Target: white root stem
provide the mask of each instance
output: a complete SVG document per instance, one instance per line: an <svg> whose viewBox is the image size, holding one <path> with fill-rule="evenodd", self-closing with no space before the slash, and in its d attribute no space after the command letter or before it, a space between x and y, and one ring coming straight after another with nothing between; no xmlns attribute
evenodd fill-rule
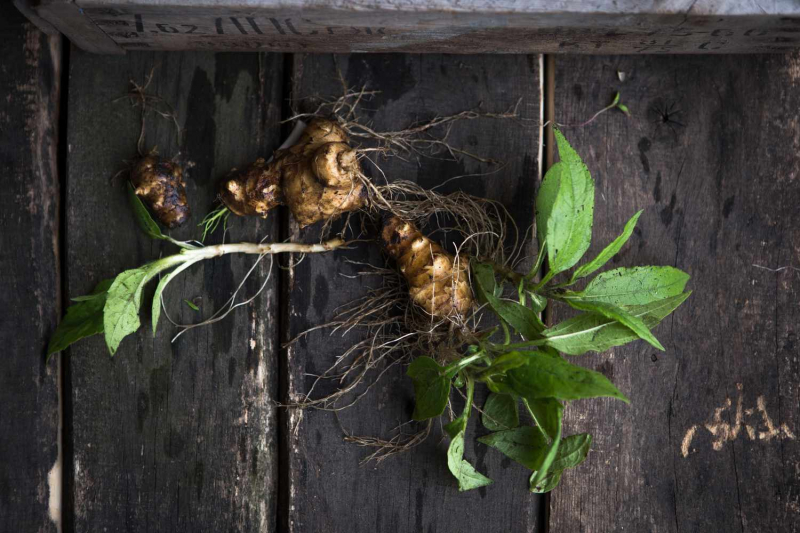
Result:
<svg viewBox="0 0 800 533"><path fill-rule="evenodd" d="M240 243L213 245L191 250L183 250L179 253L188 260L193 261L222 256L227 254L238 253L261 255L284 253L321 253L334 250L344 245L345 241L339 238L335 238L324 242L316 244L292 243Z"/></svg>

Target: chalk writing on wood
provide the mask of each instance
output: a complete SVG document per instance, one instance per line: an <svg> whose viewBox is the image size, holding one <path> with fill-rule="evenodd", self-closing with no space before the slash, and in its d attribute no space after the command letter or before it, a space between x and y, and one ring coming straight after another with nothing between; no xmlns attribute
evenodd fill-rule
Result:
<svg viewBox="0 0 800 533"><path fill-rule="evenodd" d="M785 423L777 427L767 411L766 402L763 395L756 398L756 408L744 408L742 383L736 385L738 391L733 422L731 423L729 410L732 406L732 400L728 397L721 407L715 409L711 420L701 427L706 430L712 435L713 439L711 443L713 450L720 451L726 443L734 440L741 435L745 435L749 440L796 439L795 435ZM692 442L701 426L693 425L686 432L681 444L681 454L684 458L690 455Z"/></svg>

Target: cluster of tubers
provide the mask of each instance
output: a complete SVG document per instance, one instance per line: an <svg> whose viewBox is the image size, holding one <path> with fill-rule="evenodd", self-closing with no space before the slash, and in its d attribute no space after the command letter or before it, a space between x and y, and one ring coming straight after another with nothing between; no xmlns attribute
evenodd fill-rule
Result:
<svg viewBox="0 0 800 533"><path fill-rule="evenodd" d="M361 171L356 150L349 146L347 136L343 129L329 119L313 119L294 145L277 151L270 163L261 158L241 169L233 169L220 184L219 195L225 206L236 215L267 217L270 210L279 205L287 205L302 228L362 208L367 201L366 188L360 178ZM468 279L469 259L451 254L422 234L413 223L393 216L386 219L381 234L384 250L394 259L408 283L410 299L431 316L437 318L463 317L473 305L473 298ZM177 227L188 219L189 211L181 166L151 154L142 158L132 169L131 178L137 195L146 202L160 222L169 228Z"/></svg>
<svg viewBox="0 0 800 533"><path fill-rule="evenodd" d="M334 218L346 212L355 211L366 203L366 189L359 178L360 168L356 151L347 144L347 135L338 125L329 120L317 118L310 123L296 144L284 150L278 150L270 163L260 159L241 170L233 169L220 186L220 199L236 215L253 215L266 218L269 211L277 205L286 204L301 227L306 227L319 221Z"/></svg>

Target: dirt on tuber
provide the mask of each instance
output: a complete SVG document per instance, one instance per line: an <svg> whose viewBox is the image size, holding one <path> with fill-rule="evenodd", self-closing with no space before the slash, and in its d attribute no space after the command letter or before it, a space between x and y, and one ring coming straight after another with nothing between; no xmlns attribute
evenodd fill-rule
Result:
<svg viewBox="0 0 800 533"><path fill-rule="evenodd" d="M422 234L415 225L396 216L393 216L385 220L381 236L384 248L389 255L396 260L400 271L409 283L409 296L413 302L435 318L462 319L472 306L473 297L469 282L469 261L466 257L448 253L438 244Z"/></svg>
<svg viewBox="0 0 800 533"><path fill-rule="evenodd" d="M155 153L150 153L136 162L131 171L130 178L136 193L147 205L162 224L169 228L176 228L188 220L190 214L182 168L178 163L162 158Z"/></svg>
<svg viewBox="0 0 800 533"><path fill-rule="evenodd" d="M359 178L361 171L356 150L349 146L347 136L343 129L330 120L315 118L306 128L297 143L286 149L277 151L273 160L268 163L260 159L240 171L234 169L220 185L220 199L236 215L253 215L266 218L270 210L278 205L287 205L302 228L320 221L335 218L344 213L357 210L366 203L366 189Z"/></svg>

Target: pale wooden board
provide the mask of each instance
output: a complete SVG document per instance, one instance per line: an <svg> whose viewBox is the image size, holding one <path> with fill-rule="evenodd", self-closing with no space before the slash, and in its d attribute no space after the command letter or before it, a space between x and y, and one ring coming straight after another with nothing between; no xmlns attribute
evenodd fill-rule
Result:
<svg viewBox="0 0 800 533"><path fill-rule="evenodd" d="M800 5L790 0L781 0L764 7L755 2L677 0L651 3L634 2L557 2L469 1L395 2L302 0L290 2L261 1L203 2L177 5L168 1L58 0L37 6L37 13L88 50L113 53L122 50L246 50L316 52L539 53L733 53L782 51L800 46L797 30L800 19Z"/></svg>
<svg viewBox="0 0 800 533"><path fill-rule="evenodd" d="M290 411L282 428L286 431L285 480L284 531L505 531L541 531L541 498L528 492L526 470L474 441L484 431L474 416L467 436L466 457L496 482L492 486L461 494L446 465L446 443L438 423L429 439L409 453L376 464L359 465L359 461L371 451L345 442L337 418L330 412L308 410L302 413ZM504 111L522 97L521 114L528 122L478 120L453 126L451 143L506 162L507 166L493 174L452 181L439 192L462 190L501 201L509 208L523 230L533 222L533 193L538 179L539 121L539 57L353 55L335 57L348 85L362 86L383 91L374 101L364 103L365 117L376 129L402 129L414 121L470 109L482 102L484 111ZM345 259L385 264L376 244L368 241L352 251L306 257L285 279L288 337L331 319L337 307L365 294L366 288L381 281L374 278L346 279L360 269ZM338 416L342 426L355 435L388 436L393 428L409 420L413 409L413 390L402 366L392 368L362 401ZM286 399L298 400L314 380L307 375L320 373L359 336L357 332L346 337L319 330L287 350L285 368ZM301 109L312 104L302 99L316 95L329 97L342 94L332 56L297 56L293 83L295 100ZM427 159L405 164L396 159L380 163L390 180L409 179L431 188L452 177L495 169L468 159L458 163ZM318 238L318 228L304 231L291 230L291 238L311 242ZM366 169L378 180L381 175L367 165ZM330 385L317 391L332 390Z"/></svg>
<svg viewBox="0 0 800 533"><path fill-rule="evenodd" d="M276 514L277 451L276 398L277 274L273 276L260 297L213 326L188 332L171 345L170 338L178 331L162 316L157 337L151 333L149 308L153 287L145 291L141 331L123 341L115 357L111 358L100 335L70 348L69 388L71 492L74 515L67 526L77 531L148 531L205 530L273 531ZM183 156L197 165L188 172L188 194L194 214L188 225L174 232L179 239L200 236L196 225L211 206L218 179L232 167L269 154L279 141L283 57L225 54L132 54L126 57L99 57L73 49L71 54L67 209L67 287L70 298L87 293L100 280L176 250L172 245L152 242L136 227L125 195L124 178L111 179L135 153L139 115L124 101L113 101L127 91L129 77L141 82L155 65L155 76L150 90L173 104L185 128ZM255 259L229 256L193 267L167 287L167 311L175 320L194 323L220 307ZM273 220L263 221L234 221L228 240L276 239L277 229ZM157 145L163 155L177 153L174 131L168 121L152 116L148 125L146 147ZM245 286L244 293L253 294L268 271L265 263ZM181 300L198 298L202 312L193 311Z"/></svg>
<svg viewBox="0 0 800 533"><path fill-rule="evenodd" d="M46 364L45 353L48 340L55 328L61 309L58 235L60 202L57 159L59 105L61 90L61 38L47 36L25 20L11 5L3 4L0 8L0 73L0 173L3 185L0 189L2 240L0 257L0 344L3 348L0 384L0 530L56 532L60 501L58 490L61 478L57 462L59 413L58 390L58 356Z"/></svg>
<svg viewBox="0 0 800 533"><path fill-rule="evenodd" d="M586 162L597 182L593 254L617 235L634 211L645 209L635 234L612 267L657 264L674 265L690 273L691 299L654 331L667 349L663 354L642 342L601 355L587 355L570 360L605 373L631 398L631 406L608 400L573 402L565 413L568 432L590 431L595 436L594 451L584 465L566 474L550 503L552 533L631 531L674 532L797 532L800 527L800 443L800 370L797 325L800 258L798 132L800 55L769 57L672 58L556 58L555 118L560 122L579 122L607 104L618 90L634 116L630 119L612 111L585 128L564 128L564 132ZM664 124L657 110L672 105L680 112L671 118L685 125ZM742 425L737 424L737 404L742 399ZM559 321L567 313L557 309L550 321ZM758 267L790 267L775 273ZM628 74L625 83L619 83L617 70ZM790 438L780 429L784 425L795 436ZM771 434L767 416L777 432Z"/></svg>

